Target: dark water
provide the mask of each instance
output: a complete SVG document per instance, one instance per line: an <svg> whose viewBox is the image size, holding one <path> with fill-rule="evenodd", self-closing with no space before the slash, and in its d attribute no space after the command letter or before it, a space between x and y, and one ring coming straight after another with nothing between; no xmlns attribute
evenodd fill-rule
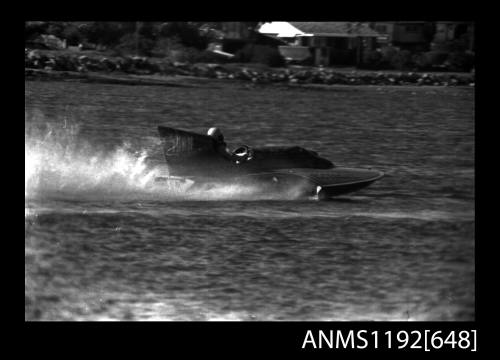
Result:
<svg viewBox="0 0 500 360"><path fill-rule="evenodd" d="M273 87L252 88L241 84L214 83L206 88L171 88L52 82L25 82L25 319L229 320L474 320L474 93L472 88L381 87L338 87L331 90L288 89ZM298 145L315 150L342 166L373 168L386 172L386 177L364 190L327 202L289 196L255 195L254 189L233 186L192 193L174 184L155 185L153 177L165 172L155 126L160 124L202 132L215 125L221 128L231 145Z"/></svg>

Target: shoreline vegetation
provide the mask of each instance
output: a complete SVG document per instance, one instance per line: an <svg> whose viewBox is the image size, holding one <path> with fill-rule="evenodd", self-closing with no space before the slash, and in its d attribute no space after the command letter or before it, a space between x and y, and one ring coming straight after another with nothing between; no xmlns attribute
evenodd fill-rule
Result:
<svg viewBox="0 0 500 360"><path fill-rule="evenodd" d="M263 64L243 63L202 63L174 62L161 58L130 56L106 56L95 51L47 50L25 50L25 80L51 80L74 81L131 85L194 86L202 86L208 79L230 80L262 85L270 84L294 86L309 85L384 85L395 86L399 85L420 86L475 86L475 72L466 73L438 72L420 72L389 70L363 70L348 68L334 68L303 66L271 67Z"/></svg>
<svg viewBox="0 0 500 360"><path fill-rule="evenodd" d="M196 86L201 83L195 79L211 79L234 80L259 84L304 85L312 84L329 85L385 85L474 86L475 77L473 73L457 73L445 72L441 73L388 70L381 71L346 68L334 68L303 66L290 66L282 68L271 67L263 64L241 63L202 63L174 62L163 59L133 56L107 56L93 52L78 52L67 50L25 50L25 79L36 80L64 80L132 85Z"/></svg>

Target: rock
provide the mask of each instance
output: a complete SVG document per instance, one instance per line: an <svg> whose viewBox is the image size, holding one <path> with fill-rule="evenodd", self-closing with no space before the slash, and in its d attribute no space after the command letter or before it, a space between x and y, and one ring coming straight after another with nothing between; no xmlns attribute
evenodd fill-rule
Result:
<svg viewBox="0 0 500 360"><path fill-rule="evenodd" d="M288 79L288 74L284 73L280 73L282 74L279 74L278 79L278 81L287 81Z"/></svg>
<svg viewBox="0 0 500 360"><path fill-rule="evenodd" d="M432 84L432 80L431 78L427 76L428 77L423 77L422 80L425 85L429 85Z"/></svg>
<svg viewBox="0 0 500 360"><path fill-rule="evenodd" d="M143 63L147 61L145 57L136 56L132 56L134 57L131 57L131 60L135 63Z"/></svg>
<svg viewBox="0 0 500 360"><path fill-rule="evenodd" d="M252 74L245 68L244 67L241 71L236 74L237 78L244 80L251 80L252 78Z"/></svg>
<svg viewBox="0 0 500 360"><path fill-rule="evenodd" d="M182 68L184 69L188 67L188 63L176 61L174 61L173 64L173 66L178 68Z"/></svg>
<svg viewBox="0 0 500 360"><path fill-rule="evenodd" d="M28 59L33 60L39 58L39 55L37 51L35 50L31 50L33 51L29 51L29 53L27 55Z"/></svg>
<svg viewBox="0 0 500 360"><path fill-rule="evenodd" d="M227 71L227 69L226 69L219 64L207 64L207 67L212 70Z"/></svg>

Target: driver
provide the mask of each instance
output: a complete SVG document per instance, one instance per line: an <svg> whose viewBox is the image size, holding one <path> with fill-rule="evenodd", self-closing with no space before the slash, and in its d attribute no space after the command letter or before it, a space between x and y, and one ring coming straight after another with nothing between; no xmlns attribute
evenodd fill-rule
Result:
<svg viewBox="0 0 500 360"><path fill-rule="evenodd" d="M237 155L229 151L225 142L224 137L221 131L217 127L213 127L208 130L207 135L211 137L215 140L215 150L225 158L238 164L247 159L246 154L241 155Z"/></svg>

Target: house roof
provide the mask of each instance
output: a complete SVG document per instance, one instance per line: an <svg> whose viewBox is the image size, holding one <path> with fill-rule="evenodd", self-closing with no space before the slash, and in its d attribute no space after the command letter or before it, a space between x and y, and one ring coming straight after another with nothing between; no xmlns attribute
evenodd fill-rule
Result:
<svg viewBox="0 0 500 360"><path fill-rule="evenodd" d="M374 37L379 36L378 32L370 28L367 23L355 22L289 22L289 24L307 35L339 36L343 36L348 37L357 36Z"/></svg>
<svg viewBox="0 0 500 360"><path fill-rule="evenodd" d="M288 22L266 22L259 28L259 32L263 34L274 35L280 37L294 37L298 35L304 35L304 33L300 30L295 27Z"/></svg>

